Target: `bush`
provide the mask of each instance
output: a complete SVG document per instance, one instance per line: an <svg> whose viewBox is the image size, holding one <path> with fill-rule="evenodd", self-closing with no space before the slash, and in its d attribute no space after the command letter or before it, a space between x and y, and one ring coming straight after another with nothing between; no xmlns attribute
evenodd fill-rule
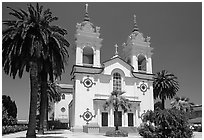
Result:
<svg viewBox="0 0 204 140"><path fill-rule="evenodd" d="M16 125L17 123L17 119L12 117L13 116L8 116L7 110L3 107L2 114L2 124L3 126L12 125Z"/></svg>
<svg viewBox="0 0 204 140"><path fill-rule="evenodd" d="M139 134L145 138L158 138L162 137L161 134L157 133L158 132L158 128L155 127L150 123L145 122L141 124L138 128L138 130Z"/></svg>
<svg viewBox="0 0 204 140"><path fill-rule="evenodd" d="M15 125L11 126L2 126L2 134L7 134L21 131L27 130L28 127L25 125Z"/></svg>
<svg viewBox="0 0 204 140"><path fill-rule="evenodd" d="M202 132L202 126L195 126L194 129L195 127L195 131L200 132Z"/></svg>
<svg viewBox="0 0 204 140"><path fill-rule="evenodd" d="M53 120L55 121L48 121L48 128L51 129L67 129L68 125L68 123L62 123L58 120Z"/></svg>
<svg viewBox="0 0 204 140"><path fill-rule="evenodd" d="M199 126L197 130L198 132L202 132L202 126Z"/></svg>
<svg viewBox="0 0 204 140"><path fill-rule="evenodd" d="M190 130L190 126L184 112L176 109L164 109L164 110L148 111L143 117L143 122L138 129L140 135L144 137L149 137L153 138L157 137L168 138L188 138L192 137L193 133L191 129Z"/></svg>
<svg viewBox="0 0 204 140"><path fill-rule="evenodd" d="M107 131L106 134L106 136L113 137L128 137L128 133L122 130L110 130L112 131Z"/></svg>

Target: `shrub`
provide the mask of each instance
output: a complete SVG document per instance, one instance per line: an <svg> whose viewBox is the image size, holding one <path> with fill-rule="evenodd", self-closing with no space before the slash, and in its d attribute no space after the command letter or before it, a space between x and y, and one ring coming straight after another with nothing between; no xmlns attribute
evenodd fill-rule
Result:
<svg viewBox="0 0 204 140"><path fill-rule="evenodd" d="M198 132L202 132L202 126L199 126L197 130Z"/></svg>
<svg viewBox="0 0 204 140"><path fill-rule="evenodd" d="M128 133L126 131L120 130L110 130L112 131L107 131L106 134L106 136L113 137L128 137Z"/></svg>
<svg viewBox="0 0 204 140"><path fill-rule="evenodd" d="M140 135L144 137L150 137L155 138L153 137L172 138L187 138L192 137L193 133L191 129L190 130L190 126L184 112L176 109L164 109L164 110L148 111L143 117L143 122L138 129Z"/></svg>
<svg viewBox="0 0 204 140"><path fill-rule="evenodd" d="M7 109L6 111L3 107L2 114L2 125L5 126L9 125L13 125L17 124L17 119L12 117L13 116L8 116Z"/></svg>
<svg viewBox="0 0 204 140"><path fill-rule="evenodd" d="M58 120L54 120L52 121L48 121L48 128L51 129L66 129L68 127L68 123L62 123Z"/></svg>
<svg viewBox="0 0 204 140"><path fill-rule="evenodd" d="M21 131L27 130L28 127L25 125L15 125L11 126L2 126L2 134L7 134Z"/></svg>

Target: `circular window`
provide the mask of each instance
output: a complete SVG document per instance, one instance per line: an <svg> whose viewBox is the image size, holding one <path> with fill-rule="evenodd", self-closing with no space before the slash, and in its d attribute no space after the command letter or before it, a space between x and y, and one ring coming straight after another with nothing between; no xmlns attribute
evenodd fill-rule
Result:
<svg viewBox="0 0 204 140"><path fill-rule="evenodd" d="M66 110L63 106L61 109L61 112L65 112Z"/></svg>
<svg viewBox="0 0 204 140"><path fill-rule="evenodd" d="M86 81L86 85L90 85L91 84L90 81Z"/></svg>
<svg viewBox="0 0 204 140"><path fill-rule="evenodd" d="M146 92L147 91L147 87L144 83L140 85L140 89L142 92Z"/></svg>

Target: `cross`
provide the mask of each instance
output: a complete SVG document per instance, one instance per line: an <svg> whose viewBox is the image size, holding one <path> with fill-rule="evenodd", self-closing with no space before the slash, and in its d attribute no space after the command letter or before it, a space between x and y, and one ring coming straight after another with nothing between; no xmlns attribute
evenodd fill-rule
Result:
<svg viewBox="0 0 204 140"><path fill-rule="evenodd" d="M134 22L136 25L136 15L134 13Z"/></svg>
<svg viewBox="0 0 204 140"><path fill-rule="evenodd" d="M86 13L88 13L88 4L87 3L85 4L86 8Z"/></svg>
<svg viewBox="0 0 204 140"><path fill-rule="evenodd" d="M119 45L115 44L115 55L118 55L118 51L117 50L118 46Z"/></svg>

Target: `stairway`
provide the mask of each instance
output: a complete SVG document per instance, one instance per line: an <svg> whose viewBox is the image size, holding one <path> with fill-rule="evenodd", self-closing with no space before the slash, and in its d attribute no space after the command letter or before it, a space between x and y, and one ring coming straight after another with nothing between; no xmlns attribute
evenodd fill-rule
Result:
<svg viewBox="0 0 204 140"><path fill-rule="evenodd" d="M138 133L137 128L138 127L119 127L119 129L123 130L129 133ZM105 132L113 130L116 128L114 127L100 127L99 132L102 133L107 133Z"/></svg>

